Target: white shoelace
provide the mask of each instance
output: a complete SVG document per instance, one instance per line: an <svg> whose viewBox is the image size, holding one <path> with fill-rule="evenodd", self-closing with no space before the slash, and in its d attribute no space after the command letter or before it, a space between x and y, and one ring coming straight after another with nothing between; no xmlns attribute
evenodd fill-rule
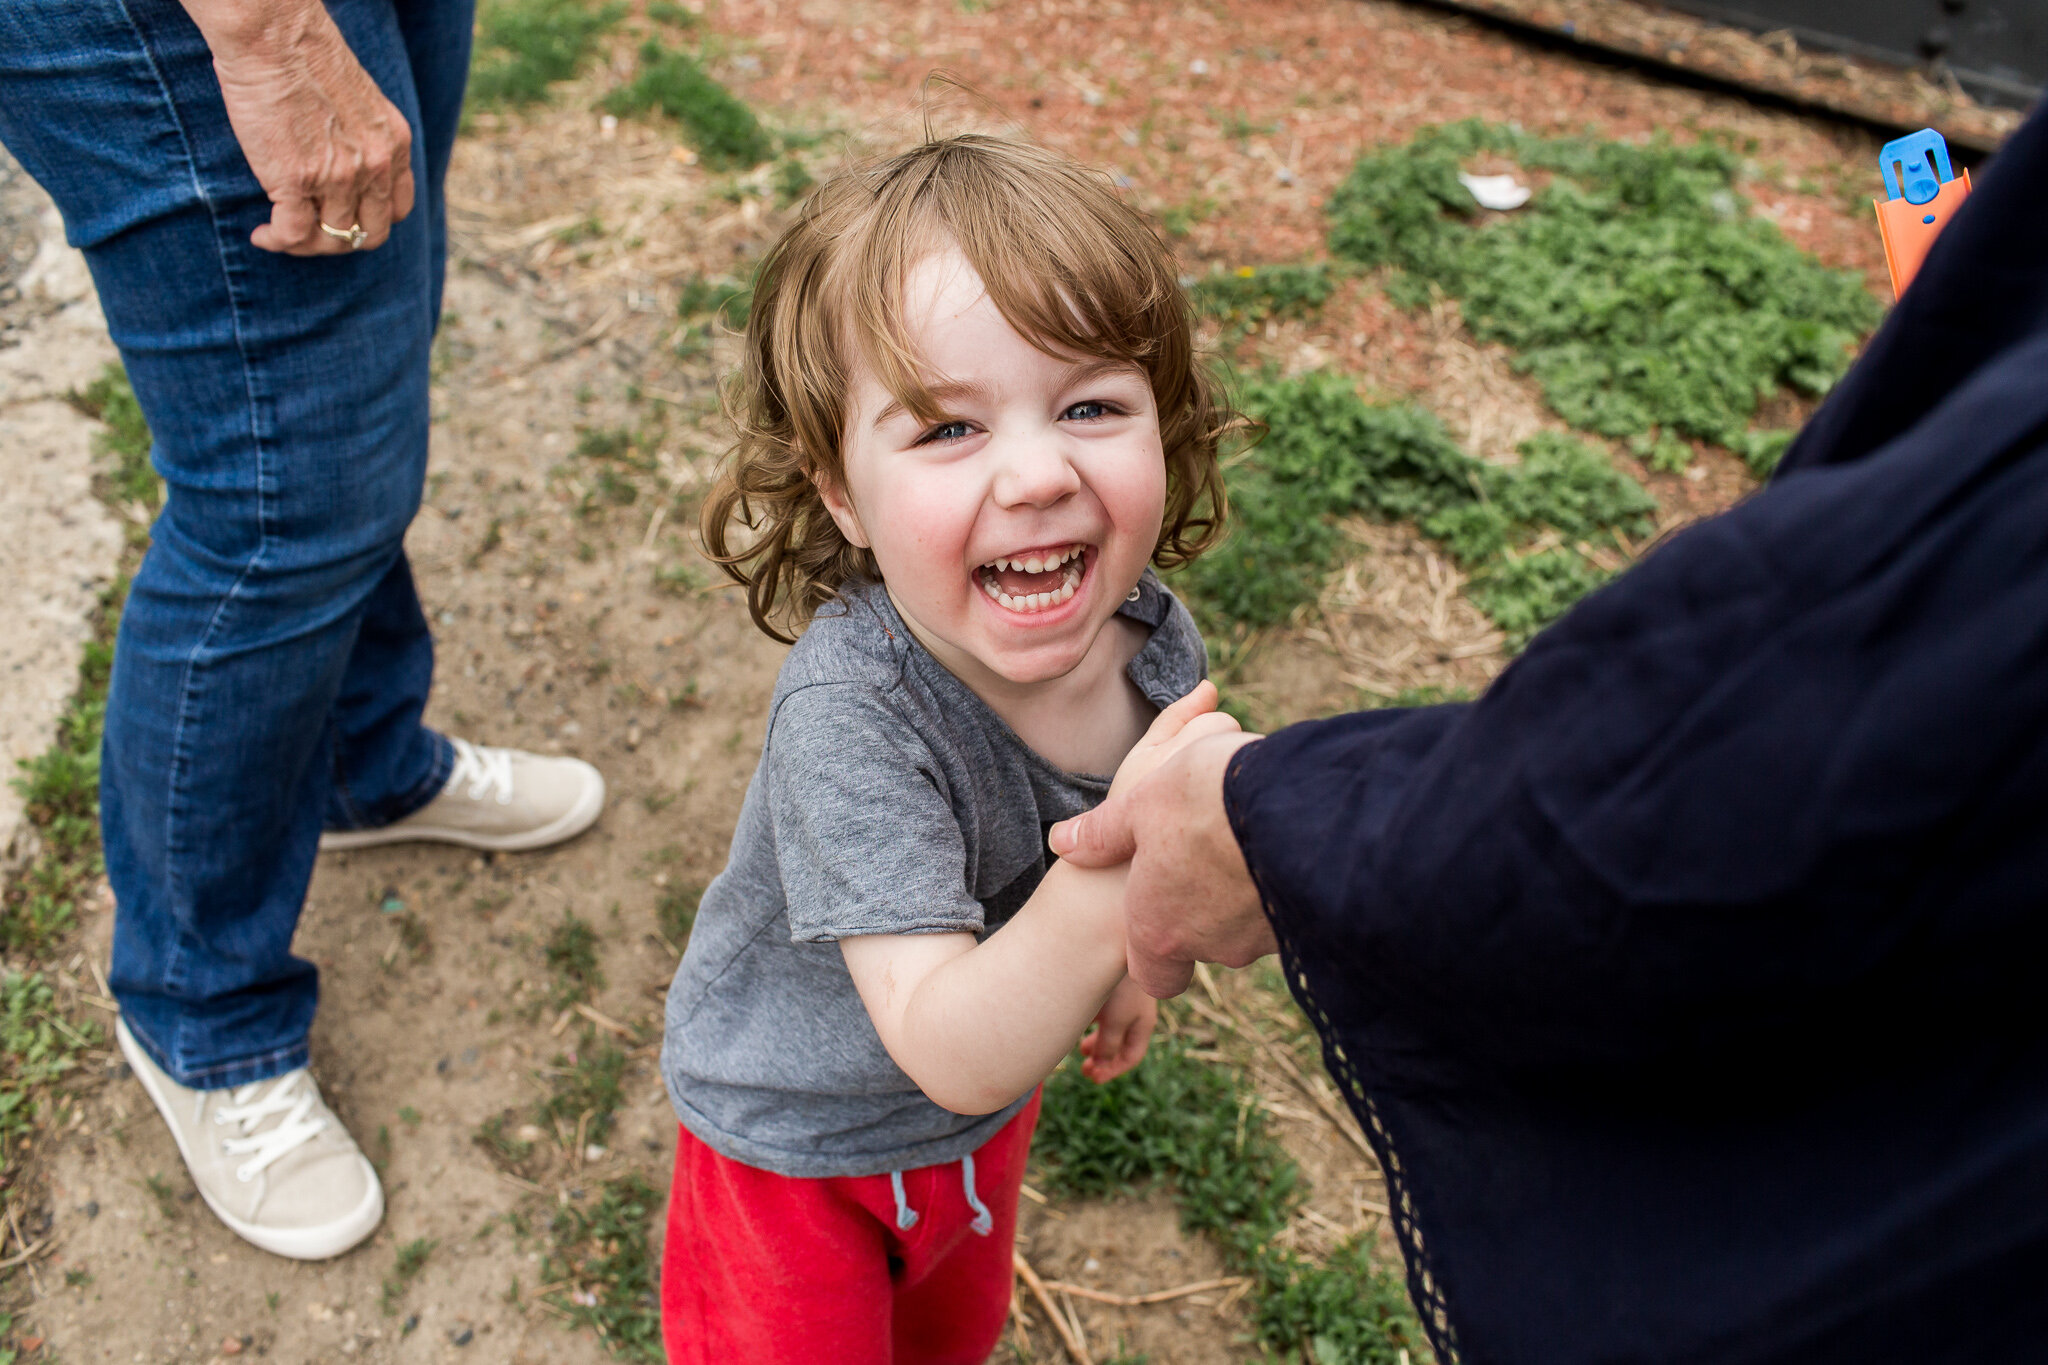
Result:
<svg viewBox="0 0 2048 1365"><path fill-rule="evenodd" d="M447 790L453 791L458 783L467 783L466 795L473 800L483 800L494 792L497 804L510 805L513 795L512 755L510 750L475 745L463 739L450 737L457 759L448 779Z"/></svg>
<svg viewBox="0 0 2048 1365"><path fill-rule="evenodd" d="M238 1180L246 1182L323 1131L329 1121L324 1117L309 1117L318 1096L303 1068L284 1075L260 1098L257 1093L267 1082L259 1082L234 1090L226 1103L215 1110L214 1121L217 1125L239 1124L241 1135L223 1140L223 1150L230 1155L253 1154L234 1171ZM277 1126L258 1133L253 1131L263 1120L278 1115L284 1116Z"/></svg>

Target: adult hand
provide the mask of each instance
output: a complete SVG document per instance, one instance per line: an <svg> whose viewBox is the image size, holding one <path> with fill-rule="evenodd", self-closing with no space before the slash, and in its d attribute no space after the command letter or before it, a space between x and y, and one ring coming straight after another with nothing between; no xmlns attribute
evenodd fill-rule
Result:
<svg viewBox="0 0 2048 1365"><path fill-rule="evenodd" d="M270 221L255 228L250 241L261 249L300 256L329 255L382 246L392 225L412 211L411 127L363 68L319 0L181 0L209 44L230 123L254 174L273 204ZM345 232L360 225L358 246L321 230L322 223Z"/></svg>
<svg viewBox="0 0 2048 1365"><path fill-rule="evenodd" d="M1207 736L1182 747L1136 786L1113 795L1095 810L1052 827L1048 844L1057 855L1082 867L1105 867L1131 861L1125 898L1128 964L1131 977L1150 995L1163 998L1186 990L1195 961L1214 961L1236 968L1278 948L1223 807L1223 778L1233 753L1260 736L1226 732Z"/></svg>

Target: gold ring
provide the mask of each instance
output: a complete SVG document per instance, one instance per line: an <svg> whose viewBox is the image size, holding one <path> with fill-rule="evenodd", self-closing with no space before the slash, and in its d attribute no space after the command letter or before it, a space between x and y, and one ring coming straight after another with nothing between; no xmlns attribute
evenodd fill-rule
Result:
<svg viewBox="0 0 2048 1365"><path fill-rule="evenodd" d="M345 229L333 227L323 220L318 221L321 231L329 236L346 242L352 251L360 249L369 235L359 222Z"/></svg>

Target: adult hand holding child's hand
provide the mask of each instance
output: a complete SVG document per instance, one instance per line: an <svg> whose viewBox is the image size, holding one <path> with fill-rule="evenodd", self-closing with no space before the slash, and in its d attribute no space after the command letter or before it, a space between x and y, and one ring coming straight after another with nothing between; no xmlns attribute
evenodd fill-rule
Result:
<svg viewBox="0 0 2048 1365"><path fill-rule="evenodd" d="M1217 698L1213 684L1205 682L1161 714L1118 772L1108 799L1095 810L1053 826L1048 840L1053 853L1081 867L1107 867L1129 860L1131 868L1125 899L1130 977L1150 995L1163 998L1185 991L1197 959L1241 966L1278 948L1222 805L1223 777L1236 750L1262 737L1241 732L1233 718L1214 710Z"/></svg>

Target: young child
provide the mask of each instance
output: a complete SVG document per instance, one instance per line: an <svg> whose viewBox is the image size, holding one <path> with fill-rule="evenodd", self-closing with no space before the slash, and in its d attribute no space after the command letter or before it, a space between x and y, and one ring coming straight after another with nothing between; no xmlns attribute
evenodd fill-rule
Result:
<svg viewBox="0 0 2048 1365"><path fill-rule="evenodd" d="M760 266L733 405L741 436L703 516L708 548L748 589L754 621L771 634L808 622L778 676L761 760L746 795L727 866L706 892L668 1003L662 1073L681 1123L663 1269L663 1327L672 1362L981 1363L996 1344L1009 1304L1016 1204L1041 1082L1090 1024L1083 1070L1101 1082L1137 1064L1152 1033L1156 1007L1125 978L1120 873L1049 864L1044 831L1147 772L1182 742L1225 728L1192 619L1147 568L1186 561L1215 537L1221 504L1217 440L1235 424L1194 362L1190 321L1170 253L1099 175L1017 140L959 135L840 175L818 190Z"/></svg>

